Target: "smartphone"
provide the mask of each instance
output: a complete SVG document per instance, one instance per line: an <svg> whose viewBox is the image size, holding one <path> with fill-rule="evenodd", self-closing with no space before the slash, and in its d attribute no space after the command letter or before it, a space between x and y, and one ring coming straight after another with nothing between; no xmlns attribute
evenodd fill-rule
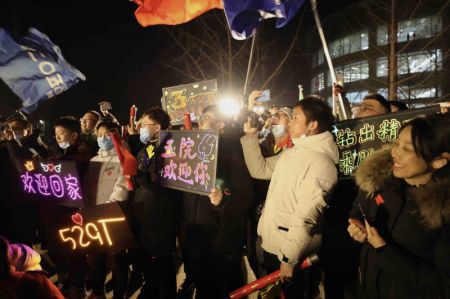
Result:
<svg viewBox="0 0 450 299"><path fill-rule="evenodd" d="M112 110L112 106L110 102L106 101L101 101L103 102L99 102L100 111L103 113L105 111Z"/></svg>
<svg viewBox="0 0 450 299"><path fill-rule="evenodd" d="M256 99L256 101L261 102L266 102L270 101L270 90L268 89L263 91L262 90L262 95Z"/></svg>

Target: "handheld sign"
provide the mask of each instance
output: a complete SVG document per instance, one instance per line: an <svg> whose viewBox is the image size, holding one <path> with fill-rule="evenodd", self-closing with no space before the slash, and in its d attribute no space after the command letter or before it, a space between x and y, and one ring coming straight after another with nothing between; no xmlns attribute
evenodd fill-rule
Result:
<svg viewBox="0 0 450 299"><path fill-rule="evenodd" d="M79 210L67 210L65 213L58 209L58 213L52 213L51 225L49 229L49 242L52 248L66 254L77 253L90 253L121 250L127 248L132 248L136 246L136 241L123 213L119 203L115 202Z"/></svg>
<svg viewBox="0 0 450 299"><path fill-rule="evenodd" d="M19 181L26 199L49 202L72 207L84 207L84 199L79 176L75 162L65 161L42 162L29 160L17 162L20 167L19 172Z"/></svg>
<svg viewBox="0 0 450 299"><path fill-rule="evenodd" d="M350 179L351 176L361 163L365 159L375 151L388 145L397 139L399 130L403 124L417 117L421 117L439 112L439 105L434 105L425 108L415 109L357 119L340 121L333 125L332 132L339 150L339 166L338 173L340 179Z"/></svg>
<svg viewBox="0 0 450 299"><path fill-rule="evenodd" d="M163 94L162 101L162 106L164 110L166 110L170 117L172 125L181 125L184 121L184 115L186 112L190 114L192 121L198 121L198 116L201 115L203 108L204 108L215 103L217 98L217 80L210 80L197 83L185 84L172 87L167 87L162 89Z"/></svg>
<svg viewBox="0 0 450 299"><path fill-rule="evenodd" d="M204 195L209 195L216 182L216 174L219 131L161 131L160 136L160 144L157 162L158 176L158 182L161 186Z"/></svg>

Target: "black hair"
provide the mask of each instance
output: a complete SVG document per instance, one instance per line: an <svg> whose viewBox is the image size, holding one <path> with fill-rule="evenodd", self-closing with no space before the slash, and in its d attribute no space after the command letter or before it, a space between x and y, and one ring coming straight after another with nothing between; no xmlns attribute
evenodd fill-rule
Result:
<svg viewBox="0 0 450 299"><path fill-rule="evenodd" d="M450 114L439 114L428 115L427 117L418 117L403 125L400 130L399 133L408 126L411 126L411 137L416 155L424 159L429 164L437 157L438 157L445 152L450 152ZM447 165L433 172L433 178L438 179L450 177L450 161L448 161Z"/></svg>
<svg viewBox="0 0 450 299"><path fill-rule="evenodd" d="M162 130L167 130L170 126L170 116L161 108L157 107L153 107L145 111L142 115L141 120L143 117L147 117L153 120L160 125Z"/></svg>
<svg viewBox="0 0 450 299"><path fill-rule="evenodd" d="M390 113L391 111L390 103L385 97L381 95L376 93L372 93L365 96L362 101L369 100L375 100L377 101L385 108L386 112L386 113Z"/></svg>
<svg viewBox="0 0 450 299"><path fill-rule="evenodd" d="M9 253L9 241L4 237L0 235L0 280L2 280L6 277L7 277L10 272Z"/></svg>
<svg viewBox="0 0 450 299"><path fill-rule="evenodd" d="M333 125L334 119L331 107L321 98L315 95L311 95L306 97L302 100L298 102L294 105L294 108L300 107L305 115L308 123L312 121L317 121L319 130L319 134L330 130L332 123Z"/></svg>
<svg viewBox="0 0 450 299"><path fill-rule="evenodd" d="M89 110L84 113L85 114L89 113L95 115L97 118L98 119L102 118L101 117L100 113L94 110Z"/></svg>
<svg viewBox="0 0 450 299"><path fill-rule="evenodd" d="M63 127L63 128L68 130L72 133L75 132L79 134L80 136L81 131L81 127L80 123L75 117L71 116L63 116L65 117L61 117L55 122L54 127L54 128L59 127Z"/></svg>
<svg viewBox="0 0 450 299"><path fill-rule="evenodd" d="M107 129L107 130L111 132L117 130L119 133L121 129L121 128L119 124L109 119L107 120L100 120L96 126L96 130L99 130L99 128L103 127Z"/></svg>
<svg viewBox="0 0 450 299"><path fill-rule="evenodd" d="M21 126L27 129L31 129L32 130L33 128L32 123L28 120L23 119L19 118L14 119L10 120L9 119L9 124L12 124L14 122L18 122L22 125Z"/></svg>
<svg viewBox="0 0 450 299"><path fill-rule="evenodd" d="M393 101L389 101L389 104L394 106L398 108L399 111L408 110L408 106L403 102L396 100L391 100Z"/></svg>

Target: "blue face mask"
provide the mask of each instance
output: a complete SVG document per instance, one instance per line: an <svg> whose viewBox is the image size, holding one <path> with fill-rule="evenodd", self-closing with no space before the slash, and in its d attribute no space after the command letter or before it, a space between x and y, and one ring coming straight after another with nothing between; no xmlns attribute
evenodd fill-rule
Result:
<svg viewBox="0 0 450 299"><path fill-rule="evenodd" d="M67 149L70 145L70 143L68 142L61 142L63 143L58 143L59 147L62 149Z"/></svg>
<svg viewBox="0 0 450 299"><path fill-rule="evenodd" d="M150 140L151 136L150 135L150 130L147 128L140 128L139 135L140 133L140 140L143 144L147 144Z"/></svg>
<svg viewBox="0 0 450 299"><path fill-rule="evenodd" d="M109 136L106 136L102 137L98 137L97 140L98 144L100 149L107 151L112 149L114 146L112 140Z"/></svg>

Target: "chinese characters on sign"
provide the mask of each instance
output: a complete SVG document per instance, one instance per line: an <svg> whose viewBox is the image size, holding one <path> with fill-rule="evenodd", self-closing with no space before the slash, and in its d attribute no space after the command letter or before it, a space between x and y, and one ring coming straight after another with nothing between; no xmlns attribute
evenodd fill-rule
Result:
<svg viewBox="0 0 450 299"><path fill-rule="evenodd" d="M349 178L363 161L375 151L390 144L397 139L399 130L404 123L416 117L436 113L439 111L439 105L419 109L409 110L396 113L351 120L347 120L335 123L332 130L336 144L339 150L339 178Z"/></svg>
<svg viewBox="0 0 450 299"><path fill-rule="evenodd" d="M67 205L78 207L82 206L83 195L81 191L81 185L74 162L68 162L48 163L32 161L23 161L24 170L20 176L20 181L24 192L34 198L43 199L56 200L61 201L58 203L67 202L73 202Z"/></svg>
<svg viewBox="0 0 450 299"><path fill-rule="evenodd" d="M164 186L185 191L203 194L209 194L215 183L217 159L218 131L163 131L160 136L161 144L161 152L160 156L161 160L158 167L159 179L159 183Z"/></svg>
<svg viewBox="0 0 450 299"><path fill-rule="evenodd" d="M211 80L202 82L190 84L186 84L172 87L163 88L162 106L168 113L171 119L171 123L176 125L183 124L184 117L184 113L189 112L191 117L192 121L197 121L197 118L205 107L215 103L217 96L217 80Z"/></svg>

